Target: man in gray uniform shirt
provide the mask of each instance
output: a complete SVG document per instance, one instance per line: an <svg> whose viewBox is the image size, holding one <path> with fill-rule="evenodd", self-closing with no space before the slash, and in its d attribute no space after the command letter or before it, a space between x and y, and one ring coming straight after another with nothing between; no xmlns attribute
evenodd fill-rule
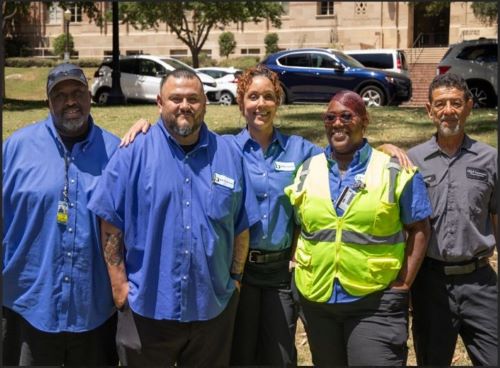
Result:
<svg viewBox="0 0 500 368"><path fill-rule="evenodd" d="M497 366L498 361L497 314L497 275L488 262L498 244L495 233L497 221L496 201L497 181L497 150L487 145L474 140L464 133L464 126L473 106L471 95L463 78L454 74L446 73L435 77L429 88L429 101L426 105L428 114L437 128L437 132L430 140L411 149L408 154L415 165L419 167L427 186L433 210L431 218L432 232L425 260L412 287L411 294L413 306L413 335L418 365L447 366L451 365L458 334L462 338L473 365Z"/></svg>

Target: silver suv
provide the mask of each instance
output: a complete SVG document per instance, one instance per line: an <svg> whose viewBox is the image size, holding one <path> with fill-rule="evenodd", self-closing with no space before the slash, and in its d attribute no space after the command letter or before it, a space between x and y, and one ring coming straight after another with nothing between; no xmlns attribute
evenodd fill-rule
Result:
<svg viewBox="0 0 500 368"><path fill-rule="evenodd" d="M475 108L482 107L496 107L498 94L497 65L498 41L495 39L480 38L476 40L464 41L450 46L437 67L437 74L443 74L447 72L452 72L460 75L464 77L473 96Z"/></svg>

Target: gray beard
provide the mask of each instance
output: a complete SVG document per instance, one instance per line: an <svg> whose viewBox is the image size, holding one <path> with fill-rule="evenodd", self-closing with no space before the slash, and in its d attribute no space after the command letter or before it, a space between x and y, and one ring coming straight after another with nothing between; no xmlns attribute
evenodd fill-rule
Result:
<svg viewBox="0 0 500 368"><path fill-rule="evenodd" d="M83 129L83 127L87 121L86 117L81 119L76 119L70 120L62 119L57 125L57 126L61 132L66 133L70 135L72 135L76 133L80 133Z"/></svg>

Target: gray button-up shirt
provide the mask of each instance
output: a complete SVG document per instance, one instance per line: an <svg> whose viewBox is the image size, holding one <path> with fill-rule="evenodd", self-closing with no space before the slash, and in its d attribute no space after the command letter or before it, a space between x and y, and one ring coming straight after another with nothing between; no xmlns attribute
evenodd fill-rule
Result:
<svg viewBox="0 0 500 368"><path fill-rule="evenodd" d="M430 140L409 150L408 154L415 165L419 167L429 192L429 196L433 209L431 220L432 231L427 253L427 257L447 262L456 262L469 260L473 258L492 254L495 246L495 241L490 214L496 214L497 162L497 151L492 147L466 136L459 151L454 157L450 157L439 149L435 134Z"/></svg>

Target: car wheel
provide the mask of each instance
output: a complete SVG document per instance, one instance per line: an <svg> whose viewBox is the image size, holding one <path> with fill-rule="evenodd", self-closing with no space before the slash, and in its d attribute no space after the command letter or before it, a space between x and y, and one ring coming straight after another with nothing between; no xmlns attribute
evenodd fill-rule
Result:
<svg viewBox="0 0 500 368"><path fill-rule="evenodd" d="M230 92L226 91L223 91L220 96L219 103L219 104L223 105L228 106L232 105L234 101L234 97L233 96Z"/></svg>
<svg viewBox="0 0 500 368"><path fill-rule="evenodd" d="M373 86L366 86L359 93L367 107L379 107L384 105L385 101L384 95L382 91L379 87Z"/></svg>
<svg viewBox="0 0 500 368"><path fill-rule="evenodd" d="M478 84L473 84L468 87L472 95L473 101L473 108L480 108L491 107L492 105L493 96L490 88L484 85Z"/></svg>
<svg viewBox="0 0 500 368"><path fill-rule="evenodd" d="M110 93L110 89L107 88L103 88L103 89L98 90L94 99L95 102L99 105L105 105L107 104Z"/></svg>

